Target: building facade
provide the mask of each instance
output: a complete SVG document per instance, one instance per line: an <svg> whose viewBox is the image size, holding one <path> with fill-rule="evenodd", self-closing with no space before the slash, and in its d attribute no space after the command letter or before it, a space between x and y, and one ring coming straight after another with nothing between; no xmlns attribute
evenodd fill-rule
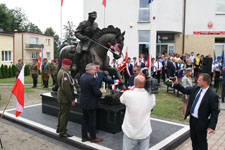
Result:
<svg viewBox="0 0 225 150"><path fill-rule="evenodd" d="M98 17L95 21L99 24L99 28L107 27L109 25L113 25L120 28L122 31L126 31L125 38L125 46L124 48L128 50L129 56L133 57L134 56L138 57L141 53L146 55L150 52L154 58L159 53L170 53L175 52L180 54L193 52L203 54L203 55L212 54L216 51L217 55L219 55L224 47L225 32L225 0L216 0L212 1L200 0L174 0L170 1L166 0L153 0L149 5L147 0L112 0L114 1L107 0L106 8L102 5L102 1L96 0L84 0L84 19L88 18L88 12L95 11L98 13Z"/></svg>
<svg viewBox="0 0 225 150"><path fill-rule="evenodd" d="M29 64L32 63L32 59L37 59L39 55L41 47L42 48L43 48L42 52L43 56L43 58L47 58L49 60L54 59L54 40L53 36L43 35L45 34L40 34L25 32L14 32L10 33L4 32L0 32L0 55L1 59L0 60L0 64L10 65L11 64L16 64L20 58L21 59L22 59L25 64Z"/></svg>

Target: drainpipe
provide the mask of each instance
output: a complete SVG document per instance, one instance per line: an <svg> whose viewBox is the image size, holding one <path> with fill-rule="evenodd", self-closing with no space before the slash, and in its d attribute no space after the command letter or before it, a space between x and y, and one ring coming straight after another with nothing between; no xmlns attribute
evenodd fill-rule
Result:
<svg viewBox="0 0 225 150"><path fill-rule="evenodd" d="M184 0L183 14L183 33L182 46L182 54L184 54L185 46L185 33L186 25L185 27L186 21L186 0Z"/></svg>
<svg viewBox="0 0 225 150"><path fill-rule="evenodd" d="M22 58L21 58L23 62L24 63L25 63L24 60L24 37L22 32Z"/></svg>

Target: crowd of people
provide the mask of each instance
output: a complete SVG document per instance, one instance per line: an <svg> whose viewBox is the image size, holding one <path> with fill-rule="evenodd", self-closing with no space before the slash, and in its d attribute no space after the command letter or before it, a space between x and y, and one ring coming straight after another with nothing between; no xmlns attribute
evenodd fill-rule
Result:
<svg viewBox="0 0 225 150"><path fill-rule="evenodd" d="M198 54L195 55L194 52L189 53L191 54L186 53L182 55L175 53L171 53L170 55L164 54L159 53L156 57L156 60L155 58L151 58L150 65L148 65L148 60L141 55L138 59L134 56L132 61L131 58L128 58L126 69L124 69L121 73L124 78L126 86L128 87L130 83L129 82L129 78L134 74L133 71L133 66L137 66L142 69L143 68L150 66L151 68L150 70L151 72L152 77L157 78L159 85L161 80L165 82L167 78L173 77L177 77L180 82L185 75L185 71L187 68L191 68L193 81L194 82L196 83L199 75L202 71L203 67L203 58L208 58L212 59L212 65L210 74L211 76L211 81L214 80L214 87L217 88L219 82L219 78L222 74L222 60L220 56L216 58L212 58L210 54L206 56ZM114 58L111 63L111 67L118 67L118 63Z"/></svg>

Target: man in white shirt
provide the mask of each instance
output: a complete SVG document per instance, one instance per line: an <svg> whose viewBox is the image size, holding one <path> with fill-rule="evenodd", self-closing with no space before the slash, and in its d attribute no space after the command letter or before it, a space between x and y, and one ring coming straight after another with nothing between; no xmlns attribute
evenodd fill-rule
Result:
<svg viewBox="0 0 225 150"><path fill-rule="evenodd" d="M161 61L160 63L160 58L158 57L157 56L156 61L154 64L157 70L156 73L157 71L156 78L157 79L159 84L160 84L160 80L162 72L162 66L163 68Z"/></svg>
<svg viewBox="0 0 225 150"><path fill-rule="evenodd" d="M195 55L194 57L194 52L191 52L190 58L192 61L192 63L194 63Z"/></svg>
<svg viewBox="0 0 225 150"><path fill-rule="evenodd" d="M120 98L121 103L125 104L126 106L126 110L124 120L122 125L122 129L124 133L123 140L123 150L127 150L134 149L137 145L139 150L145 150L149 149L149 145L150 135L152 131L152 130L150 122L150 115L154 105L155 105L155 96L154 94L150 94L146 91L144 87L145 85L145 79L144 77L139 75L135 78L134 83L135 87L133 90L125 91Z"/></svg>

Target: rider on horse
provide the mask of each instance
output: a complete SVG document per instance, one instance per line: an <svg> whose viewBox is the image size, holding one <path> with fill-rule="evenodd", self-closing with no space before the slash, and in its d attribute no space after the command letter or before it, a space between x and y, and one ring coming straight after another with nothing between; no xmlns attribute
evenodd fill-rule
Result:
<svg viewBox="0 0 225 150"><path fill-rule="evenodd" d="M89 47L91 43L91 40L88 39L92 39L94 33L98 28L98 24L95 22L94 22L97 17L97 13L95 11L93 12L88 13L88 20L86 20L80 23L75 32L75 35L80 41L76 48L76 50L74 60L73 70L77 70L78 64L81 58L81 53L84 52L88 52Z"/></svg>

